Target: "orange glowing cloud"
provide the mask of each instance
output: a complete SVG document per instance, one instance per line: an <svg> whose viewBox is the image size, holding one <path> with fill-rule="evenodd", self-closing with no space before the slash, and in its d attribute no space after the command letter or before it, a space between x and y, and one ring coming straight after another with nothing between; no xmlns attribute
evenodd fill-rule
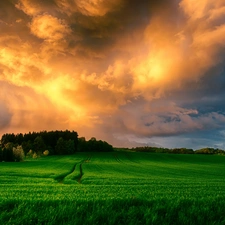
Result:
<svg viewBox="0 0 225 225"><path fill-rule="evenodd" d="M36 15L42 12L43 12L43 10L41 6L39 5L41 4L36 3L35 5L35 3L28 0L20 0L15 6L19 9L25 12L26 14L31 16Z"/></svg>
<svg viewBox="0 0 225 225"><path fill-rule="evenodd" d="M113 11L120 7L120 6L123 1L124 0L111 0L107 1L101 0L75 0L71 1L63 0L57 0L56 2L59 7L65 12L70 15L75 12L79 12L87 16L103 16L107 13L111 11Z"/></svg>
<svg viewBox="0 0 225 225"><path fill-rule="evenodd" d="M66 24L64 20L61 20L57 18L50 15L44 14L45 15L40 15L36 17L34 17L30 25L30 27L32 34L33 34L39 38L43 39L50 42L59 41L63 41L63 39L66 35L70 34L71 31L67 24Z"/></svg>
<svg viewBox="0 0 225 225"><path fill-rule="evenodd" d="M187 91L192 87L193 93L201 86L201 94L206 84L201 84L208 75L210 70L220 71L220 66L225 60L224 50L225 44L225 3L221 0L207 0L197 1L191 0L171 1L161 0L157 2L144 0L139 2L123 0L111 0L107 1L99 0L49 0L45 1L33 0L18 0L13 3L0 3L6 12L0 22L0 82L3 88L0 95L1 118L0 123L0 129L22 131L54 128L65 129L73 128L94 136L105 137L113 142L118 134L146 136L174 135L177 133L203 129L214 122L214 117L222 123L223 116L214 111L201 115L197 105L186 104L193 101L193 95ZM44 121L41 125L36 121ZM180 101L181 95L184 100ZM10 18L8 12L12 13Z"/></svg>

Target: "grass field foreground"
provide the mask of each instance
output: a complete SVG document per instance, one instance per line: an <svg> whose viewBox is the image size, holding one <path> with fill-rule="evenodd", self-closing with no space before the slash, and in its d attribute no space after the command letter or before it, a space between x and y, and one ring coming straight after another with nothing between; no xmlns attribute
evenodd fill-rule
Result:
<svg viewBox="0 0 225 225"><path fill-rule="evenodd" d="M112 152L110 153L80 153L70 156L51 156L35 159L29 159L20 163L0 163L0 208L1 212L0 219L0 224L225 224L225 157L214 155L184 155L126 152Z"/></svg>

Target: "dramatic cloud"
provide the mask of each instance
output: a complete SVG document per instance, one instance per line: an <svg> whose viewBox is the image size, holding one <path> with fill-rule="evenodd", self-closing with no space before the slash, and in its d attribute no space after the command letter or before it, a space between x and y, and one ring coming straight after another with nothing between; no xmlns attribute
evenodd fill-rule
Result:
<svg viewBox="0 0 225 225"><path fill-rule="evenodd" d="M64 21L50 15L48 15L44 14L46 15L42 15L35 17L34 18L30 26L31 32L36 36L41 39L43 39L50 42L59 41L63 40L63 39L66 35L70 33L70 30Z"/></svg>
<svg viewBox="0 0 225 225"><path fill-rule="evenodd" d="M181 0L161 1L145 0L138 1L132 0L48 0L44 1L34 0L13 0L0 2L0 81L1 88L0 97L0 134L7 132L26 132L35 130L74 129L82 136L104 139L115 145L135 146L139 144L172 147L183 146L197 148L205 143L209 146L224 146L225 114L224 100L225 94L225 73L224 69L225 55L225 3L221 0Z"/></svg>
<svg viewBox="0 0 225 225"><path fill-rule="evenodd" d="M63 11L63 12L68 14L70 15L73 13L79 12L87 16L103 16L108 12L116 10L117 7L118 9L123 1L124 0L106 0L108 1L102 0L87 0L89 1L83 0L79 0L69 1L65 0L59 1L61 0L56 0L56 2L60 9L61 7Z"/></svg>

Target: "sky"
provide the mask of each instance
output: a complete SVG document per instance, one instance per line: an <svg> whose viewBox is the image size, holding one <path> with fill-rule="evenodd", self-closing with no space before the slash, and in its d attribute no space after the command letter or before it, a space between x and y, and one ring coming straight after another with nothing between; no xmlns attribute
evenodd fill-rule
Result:
<svg viewBox="0 0 225 225"><path fill-rule="evenodd" d="M183 147L197 149L205 147L225 148L225 0L105 0L5 0L0 2L0 135L7 133L26 133L30 131L71 130L77 131L80 137L84 136L87 140L92 137L106 141L117 147L155 146L172 148Z"/></svg>

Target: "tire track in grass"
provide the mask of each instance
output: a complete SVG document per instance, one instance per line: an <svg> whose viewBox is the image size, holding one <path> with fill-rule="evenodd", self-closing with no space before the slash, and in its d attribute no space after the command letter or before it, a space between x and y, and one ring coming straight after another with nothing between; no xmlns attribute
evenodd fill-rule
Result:
<svg viewBox="0 0 225 225"><path fill-rule="evenodd" d="M80 171L80 174L77 180L78 183L81 183L81 180L83 175L82 164L84 163L81 163L79 167Z"/></svg>
<svg viewBox="0 0 225 225"><path fill-rule="evenodd" d="M77 164L78 163L76 163L69 172L64 173L59 175L54 178L58 183L63 183L64 180L66 176L67 176L75 171Z"/></svg>
<svg viewBox="0 0 225 225"><path fill-rule="evenodd" d="M74 165L70 171L66 173L60 174L59 176L55 177L55 181L56 179L59 183L70 184L71 184L72 181L78 181L76 182L81 183L82 176L84 175L82 168L82 164L85 163L89 163L91 159L91 155L90 154L87 158L82 160ZM78 171L76 175L75 173L77 169L78 170L79 167L79 173Z"/></svg>
<svg viewBox="0 0 225 225"><path fill-rule="evenodd" d="M74 180L78 181L78 180L80 177L80 171L78 175L73 177L72 175L75 171L78 166L79 165L83 162L87 160L90 160L91 157L90 156L88 157L87 158L80 161L74 164L72 168L67 172L63 172L65 173L59 174L60 175L54 177L54 181L55 180L59 183L64 183L65 178L71 176L71 178L67 180Z"/></svg>
<svg viewBox="0 0 225 225"><path fill-rule="evenodd" d="M80 185L81 184L81 180L84 174L83 171L82 167L83 163L89 163L91 161L91 157L93 156L90 155L86 158L88 159L83 160L80 164L79 166L80 172L79 177L78 175L77 181Z"/></svg>
<svg viewBox="0 0 225 225"><path fill-rule="evenodd" d="M117 162L121 163L122 161L119 159L118 154L114 153L116 154L113 154L114 157Z"/></svg>
<svg viewBox="0 0 225 225"><path fill-rule="evenodd" d="M140 163L138 162L132 158L132 157L129 153L125 153L125 156L127 160L133 163L138 164Z"/></svg>

